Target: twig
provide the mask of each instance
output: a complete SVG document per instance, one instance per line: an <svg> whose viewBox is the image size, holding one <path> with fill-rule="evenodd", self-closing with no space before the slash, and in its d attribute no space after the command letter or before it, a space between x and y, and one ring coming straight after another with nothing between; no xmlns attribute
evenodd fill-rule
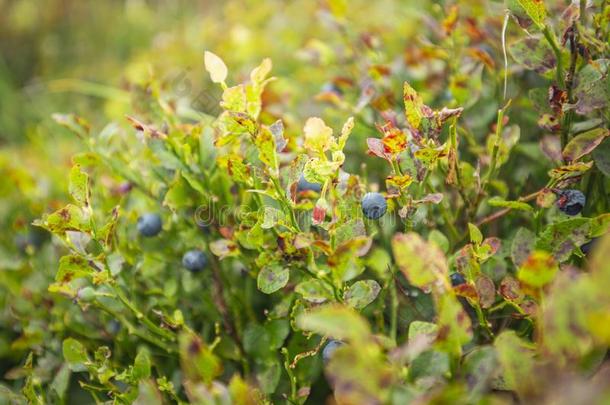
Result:
<svg viewBox="0 0 610 405"><path fill-rule="evenodd" d="M513 209L511 208L505 208L500 210L478 221L477 221L476 225L479 226L492 222L501 217L505 215ZM537 196L542 190L535 191L536 192L520 198L516 201L522 202L526 202L531 200L537 197Z"/></svg>

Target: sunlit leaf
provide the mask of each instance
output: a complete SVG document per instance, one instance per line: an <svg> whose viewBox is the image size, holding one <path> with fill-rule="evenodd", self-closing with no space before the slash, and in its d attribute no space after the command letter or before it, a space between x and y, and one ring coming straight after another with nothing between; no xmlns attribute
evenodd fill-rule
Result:
<svg viewBox="0 0 610 405"><path fill-rule="evenodd" d="M549 252L536 250L531 253L522 264L518 271L518 276L519 280L533 287L542 287L552 281L558 269L557 264Z"/></svg>
<svg viewBox="0 0 610 405"><path fill-rule="evenodd" d="M447 263L441 250L434 244L428 243L417 234L413 233L404 234L400 233L394 236L392 240L392 248L397 265L407 278L412 285L421 288L428 287L432 284L438 284L442 287L448 273Z"/></svg>
<svg viewBox="0 0 610 405"><path fill-rule="evenodd" d="M206 69L210 75L211 80L215 83L223 83L226 78L228 73L227 68L222 59L215 54L209 51L205 51L204 56L204 63Z"/></svg>

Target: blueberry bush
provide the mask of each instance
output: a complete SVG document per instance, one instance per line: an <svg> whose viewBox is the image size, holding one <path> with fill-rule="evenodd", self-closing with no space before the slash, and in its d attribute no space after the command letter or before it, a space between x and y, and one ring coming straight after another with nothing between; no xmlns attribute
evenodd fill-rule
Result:
<svg viewBox="0 0 610 405"><path fill-rule="evenodd" d="M121 94L130 101L119 105L123 116L104 126L75 113L54 113L53 120L74 135L68 171L54 175L53 198L39 196L37 178L2 153L3 190L13 202L2 209L15 220L10 240L4 238L0 298L5 308L0 319L0 353L3 375L0 390L1 403L232 404L287 403L389 404L604 403L610 401L610 235L610 109L610 5L601 0L572 2L532 0L440 2L414 17L420 29L406 40L351 23L355 6L346 1L328 0L314 6L329 35L327 40L308 40L296 53L298 63L273 49L276 60L261 57L253 67L232 54L229 40L198 54L210 86L204 93L182 92L159 66L142 73ZM17 213L26 206L39 216L30 223ZM314 95L299 90L320 79ZM244 27L233 36L248 37Z"/></svg>

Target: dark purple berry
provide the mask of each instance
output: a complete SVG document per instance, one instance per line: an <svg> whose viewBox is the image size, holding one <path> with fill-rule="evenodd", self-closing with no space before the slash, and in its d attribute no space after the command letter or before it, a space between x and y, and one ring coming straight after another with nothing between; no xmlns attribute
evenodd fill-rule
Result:
<svg viewBox="0 0 610 405"><path fill-rule="evenodd" d="M320 192L321 190L321 185L317 183L312 183L306 180L304 176L302 174L297 185L297 192L310 191Z"/></svg>
<svg viewBox="0 0 610 405"><path fill-rule="evenodd" d="M159 234L162 229L162 222L161 218L158 214L154 213L147 213L139 217L137 223L137 228L140 234L145 237L153 237Z"/></svg>
<svg viewBox="0 0 610 405"><path fill-rule="evenodd" d="M581 191L573 189L568 189L566 190L562 190L557 192L558 200L557 198L556 204L559 209L566 214L572 216L579 214L582 210L586 202L586 197Z"/></svg>
<svg viewBox="0 0 610 405"><path fill-rule="evenodd" d="M461 273L455 272L450 275L451 284L455 287L456 286L466 283L466 281L464 277Z"/></svg>
<svg viewBox="0 0 610 405"><path fill-rule="evenodd" d="M590 253L595 247L597 243L598 239L599 238L595 238L587 242L580 246L580 249L584 255L588 256Z"/></svg>
<svg viewBox="0 0 610 405"><path fill-rule="evenodd" d="M368 193L364 195L361 201L361 204L363 215L369 219L378 219L382 217L385 213L387 209L387 203L385 199L382 194L376 193Z"/></svg>
<svg viewBox="0 0 610 405"><path fill-rule="evenodd" d="M199 250L191 250L186 252L183 256L182 261L183 266L188 270L192 272L198 272L204 269L207 265L207 258L203 252Z"/></svg>
<svg viewBox="0 0 610 405"><path fill-rule="evenodd" d="M343 345L344 345L344 343L338 340L330 340L326 345L323 350L322 354L323 360L325 364L329 362L331 360L332 356L337 349Z"/></svg>

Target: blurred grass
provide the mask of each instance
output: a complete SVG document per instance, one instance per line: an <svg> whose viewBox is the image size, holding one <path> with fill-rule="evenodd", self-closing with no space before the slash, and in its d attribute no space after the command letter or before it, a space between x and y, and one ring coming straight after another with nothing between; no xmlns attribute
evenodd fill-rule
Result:
<svg viewBox="0 0 610 405"><path fill-rule="evenodd" d="M316 93L320 84L309 86L334 73L319 68L330 65L335 56L332 49L324 49L326 40L337 34L327 29L324 15L320 11L320 2L313 1L245 0L240 1L132 0L44 0L0 0L0 144L29 143L28 132L42 124L48 129L50 113L69 110L98 123L120 118L126 110L127 94L130 84L144 80L150 72L178 75L188 71L194 89L205 90L202 63L203 49L212 49L229 63L245 72L263 57L270 57L277 62L273 74L299 82L302 86L299 93L292 95L301 101ZM414 7L410 1L383 1L369 2L358 0L349 2L349 22L360 31L369 29L382 36L387 33L386 49L399 55L402 44L396 43L396 38L407 38L416 28L412 18L423 11ZM324 60L318 67L304 67L299 54L304 47L319 49Z"/></svg>

